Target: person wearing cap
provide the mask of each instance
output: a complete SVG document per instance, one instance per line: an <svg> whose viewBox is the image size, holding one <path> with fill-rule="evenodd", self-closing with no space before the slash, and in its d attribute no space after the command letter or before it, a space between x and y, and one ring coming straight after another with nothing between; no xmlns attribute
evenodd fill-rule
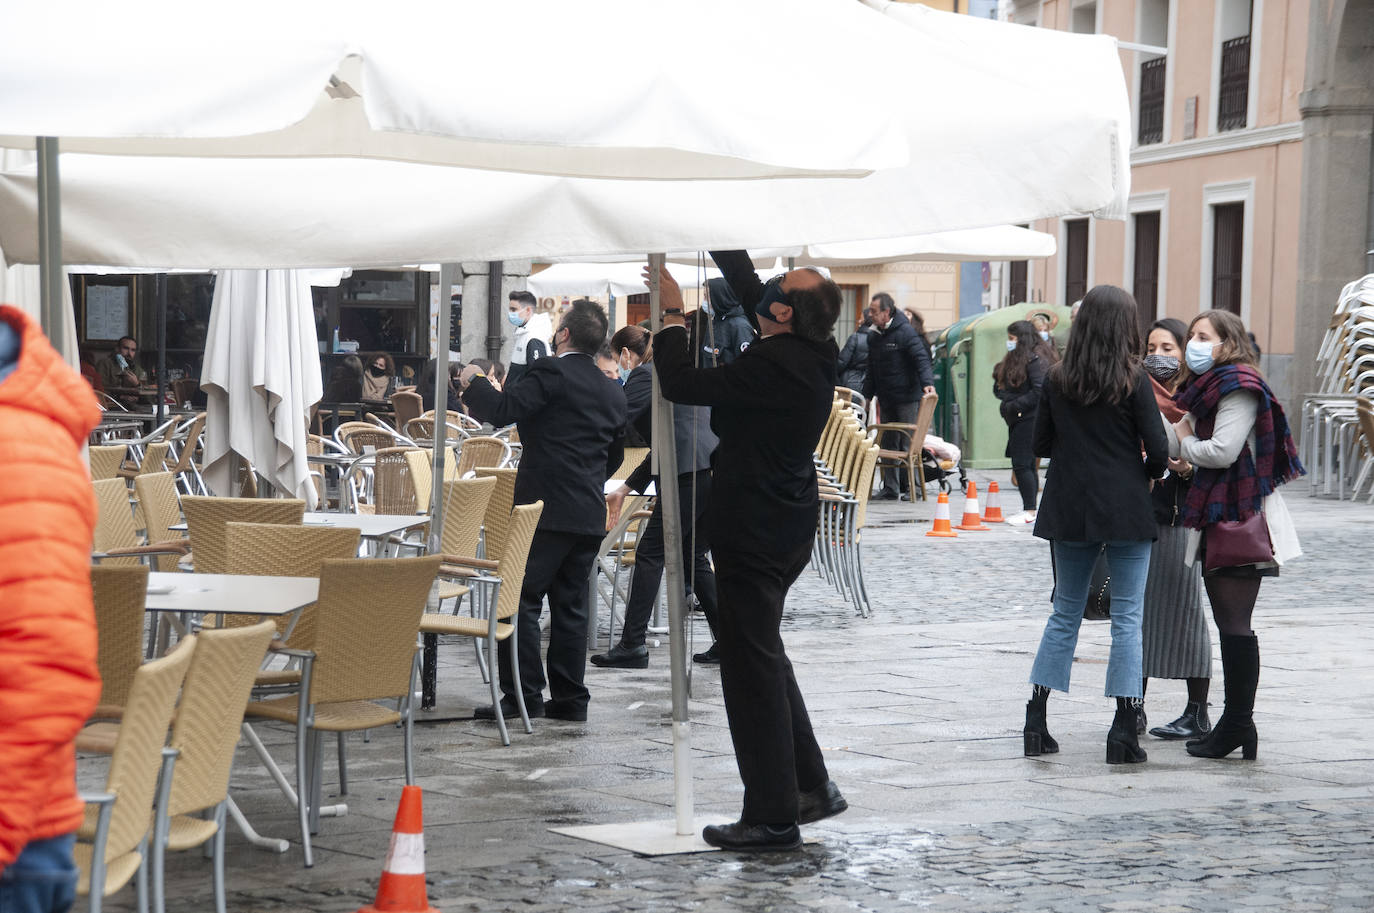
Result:
<svg viewBox="0 0 1374 913"><path fill-rule="evenodd" d="M780 626L787 591L810 560L818 507L813 449L828 419L836 380L836 346L830 335L842 301L838 285L812 269L793 270L760 282L746 251L711 253L761 337L732 363L714 368L695 368L679 288L665 268L660 275L665 328L654 338L655 364L664 397L675 403L712 407L711 427L719 439L705 521L716 571L718 606L718 647L725 708L745 795L739 821L704 828L703 839L714 846L735 851L779 851L800 847L799 826L841 813L848 806L829 775L782 640Z"/></svg>

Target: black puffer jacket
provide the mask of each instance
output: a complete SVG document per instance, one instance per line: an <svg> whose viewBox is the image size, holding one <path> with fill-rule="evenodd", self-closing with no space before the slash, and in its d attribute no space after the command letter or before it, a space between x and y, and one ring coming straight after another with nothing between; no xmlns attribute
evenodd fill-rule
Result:
<svg viewBox="0 0 1374 913"><path fill-rule="evenodd" d="M869 326L862 326L848 338L840 352L837 364L840 385L862 393L869 371L869 345L876 331Z"/></svg>
<svg viewBox="0 0 1374 913"><path fill-rule="evenodd" d="M880 402L892 405L917 402L921 399L924 387L934 386L933 371L929 354L921 339L902 311L898 309L892 315L886 328L869 339L868 375L863 392L867 396L877 395Z"/></svg>

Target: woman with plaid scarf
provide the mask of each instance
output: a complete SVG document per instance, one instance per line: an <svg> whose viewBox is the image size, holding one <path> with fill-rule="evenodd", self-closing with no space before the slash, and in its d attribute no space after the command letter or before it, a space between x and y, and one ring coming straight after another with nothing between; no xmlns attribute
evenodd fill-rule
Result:
<svg viewBox="0 0 1374 913"><path fill-rule="evenodd" d="M1256 758L1257 736L1252 715L1259 674L1259 650L1251 619L1262 578L1278 576L1279 566L1301 554L1293 525L1277 487L1304 473L1283 411L1256 367L1256 357L1241 319L1227 311L1213 310L1200 313L1190 324L1185 358L1189 373L1175 402L1187 413L1169 428L1170 456L1191 462L1196 469L1181 520L1190 531L1187 553L1189 563L1204 561L1203 580L1220 635L1226 709L1210 734L1185 744L1190 755L1222 759L1239 747L1246 761ZM1245 520L1259 513L1263 516L1272 548L1272 559L1224 566L1204 560L1208 549L1219 550L1223 533L1218 524Z"/></svg>

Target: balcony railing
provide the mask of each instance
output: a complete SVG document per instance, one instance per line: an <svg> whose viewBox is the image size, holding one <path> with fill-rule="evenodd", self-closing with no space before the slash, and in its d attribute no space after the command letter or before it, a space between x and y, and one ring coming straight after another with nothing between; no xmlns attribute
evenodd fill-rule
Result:
<svg viewBox="0 0 1374 913"><path fill-rule="evenodd" d="M1138 145L1144 145L1162 142L1163 137L1166 58L1158 57L1141 64L1139 104Z"/></svg>
<svg viewBox="0 0 1374 913"><path fill-rule="evenodd" d="M1218 117L1218 131L1243 129L1247 126L1248 108L1248 93L1250 78L1250 35L1245 35L1222 43Z"/></svg>

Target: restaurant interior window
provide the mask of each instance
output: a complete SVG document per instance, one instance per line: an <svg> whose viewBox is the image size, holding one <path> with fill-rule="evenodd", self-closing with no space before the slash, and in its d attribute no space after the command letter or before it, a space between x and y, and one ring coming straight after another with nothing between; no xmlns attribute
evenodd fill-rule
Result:
<svg viewBox="0 0 1374 913"><path fill-rule="evenodd" d="M1087 219L1074 219L1064 221L1065 243L1064 247L1065 265L1065 283L1063 304L1069 305L1081 299L1087 292L1088 267L1089 228Z"/></svg>
<svg viewBox="0 0 1374 913"><path fill-rule="evenodd" d="M1229 311L1237 315L1241 314L1243 270L1244 203L1237 202L1213 206L1213 223L1212 308Z"/></svg>

